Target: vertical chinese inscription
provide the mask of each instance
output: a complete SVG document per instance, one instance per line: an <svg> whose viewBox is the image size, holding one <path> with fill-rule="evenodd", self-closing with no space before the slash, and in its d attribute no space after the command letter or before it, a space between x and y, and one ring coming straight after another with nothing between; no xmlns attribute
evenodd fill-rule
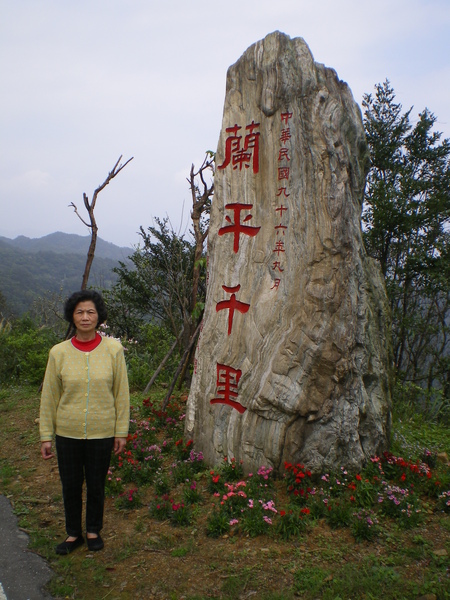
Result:
<svg viewBox="0 0 450 600"><path fill-rule="evenodd" d="M226 128L225 155L223 163L218 166L218 170L223 170L229 167L238 172L249 168L254 175L259 174L259 153L260 135L259 128L260 124L253 121L243 127L239 124ZM262 227L248 224L253 217L250 212L254 205L238 202L225 204L225 210L231 213L225 215L226 224L221 227L218 232L218 236L232 235L233 249L234 254L239 254L241 235L255 237ZM230 406L242 414L247 409L237 401L238 393L238 385L242 372L229 365L217 363L216 397L210 400L211 404L222 403ZM250 305L237 299L236 295L241 289L240 283L231 286L224 283L221 288L230 295L229 299L223 300L216 303L216 312L228 309L228 336L232 335L235 310L244 315L249 311Z"/></svg>
<svg viewBox="0 0 450 600"><path fill-rule="evenodd" d="M281 282L282 273L284 272L285 238L288 228L285 224L284 214L288 211L286 201L290 194L289 190L290 176L290 146L291 134L289 122L292 119L293 113L287 111L281 113L281 129L280 133L277 163L277 188L275 214L277 223L274 228L275 234L273 253L274 257L271 268L274 273L273 284L271 288L277 290Z"/></svg>

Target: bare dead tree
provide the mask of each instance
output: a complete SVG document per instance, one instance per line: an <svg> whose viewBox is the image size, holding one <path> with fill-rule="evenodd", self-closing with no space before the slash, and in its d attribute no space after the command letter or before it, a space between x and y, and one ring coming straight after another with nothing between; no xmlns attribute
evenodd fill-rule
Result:
<svg viewBox="0 0 450 600"><path fill-rule="evenodd" d="M207 153L202 165L196 173L192 163L189 177L187 180L190 186L192 198L192 206L191 217L193 224L195 241L196 245L194 259L194 267L191 300L191 315L195 312L197 302L200 277L200 259L202 258L204 243L207 237L209 229L209 221L207 226L202 221L203 216L210 213L211 202L214 191L214 182L208 184L205 177L205 172L209 171L213 179L214 175L214 155L211 153ZM197 180L200 179L200 184Z"/></svg>
<svg viewBox="0 0 450 600"><path fill-rule="evenodd" d="M134 157L132 157L123 164L119 164L123 156L121 155L112 169L108 174L103 183L96 188L90 202L86 193L83 193L83 201L89 217L89 222L85 221L79 213L76 205L72 201L69 206L73 207L75 212L85 226L89 228L91 232L91 241L89 246L85 268L82 280L81 289L82 290L86 289L92 264L94 259L97 238L98 228L95 218L94 211L98 195L125 167Z"/></svg>

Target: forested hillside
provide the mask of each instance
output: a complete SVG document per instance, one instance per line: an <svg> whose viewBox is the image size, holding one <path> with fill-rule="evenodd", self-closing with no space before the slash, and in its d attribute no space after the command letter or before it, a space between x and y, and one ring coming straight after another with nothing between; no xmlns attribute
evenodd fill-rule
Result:
<svg viewBox="0 0 450 600"><path fill-rule="evenodd" d="M80 288L90 238L58 232L38 239L32 239L21 236L13 240L0 237L0 291L6 301L9 312L20 315L28 311L37 297L49 292L61 292L65 294ZM118 278L111 270L118 265L119 260L124 261L132 249L122 248L99 239L90 279L90 285L108 289Z"/></svg>

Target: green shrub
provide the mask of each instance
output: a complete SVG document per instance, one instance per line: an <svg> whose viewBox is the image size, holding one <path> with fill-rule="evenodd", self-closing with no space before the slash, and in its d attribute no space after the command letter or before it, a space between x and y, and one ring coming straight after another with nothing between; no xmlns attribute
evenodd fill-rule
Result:
<svg viewBox="0 0 450 600"><path fill-rule="evenodd" d="M151 323L143 323L140 327L137 335L135 339L129 340L121 339L126 350L125 355L128 368L129 384L132 390L143 390L168 352L173 343L174 339L168 330L162 326ZM179 353L175 351L165 365L158 376L157 381L162 382L169 383L177 366L180 359Z"/></svg>
<svg viewBox="0 0 450 600"><path fill-rule="evenodd" d="M48 358L48 353L52 346L61 341L51 329L37 326L30 317L26 316L12 322L10 327L3 327L0 332L0 380L2 384L12 385L19 383L24 384L39 385L43 379Z"/></svg>

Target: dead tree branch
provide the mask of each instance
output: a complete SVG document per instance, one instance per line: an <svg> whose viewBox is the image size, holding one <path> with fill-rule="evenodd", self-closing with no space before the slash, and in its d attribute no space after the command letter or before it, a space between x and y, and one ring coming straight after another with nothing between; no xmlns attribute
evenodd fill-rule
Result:
<svg viewBox="0 0 450 600"><path fill-rule="evenodd" d="M189 178L187 179L190 186L192 198L192 207L191 216L193 224L196 245L195 249L193 278L190 310L192 314L196 308L200 275L200 260L202 256L204 243L209 231L209 226L203 228L201 220L204 214L209 214L210 210L212 197L214 192L214 181L210 185L206 182L204 172L209 170L214 178L214 158L207 158L211 155L207 155L198 171L196 173L192 164ZM199 176L201 183L201 189L196 180Z"/></svg>
<svg viewBox="0 0 450 600"><path fill-rule="evenodd" d="M88 227L91 231L91 241L89 246L85 268L82 280L81 289L82 290L86 289L92 264L94 258L98 231L98 227L95 218L94 211L98 195L125 167L134 157L132 157L123 164L119 164L122 158L122 154L115 164L113 168L108 174L105 180L94 191L91 202L85 192L83 195L84 204L89 216L89 222L84 220L79 213L76 205L72 202L69 206L73 207L76 214L80 219L84 225Z"/></svg>

